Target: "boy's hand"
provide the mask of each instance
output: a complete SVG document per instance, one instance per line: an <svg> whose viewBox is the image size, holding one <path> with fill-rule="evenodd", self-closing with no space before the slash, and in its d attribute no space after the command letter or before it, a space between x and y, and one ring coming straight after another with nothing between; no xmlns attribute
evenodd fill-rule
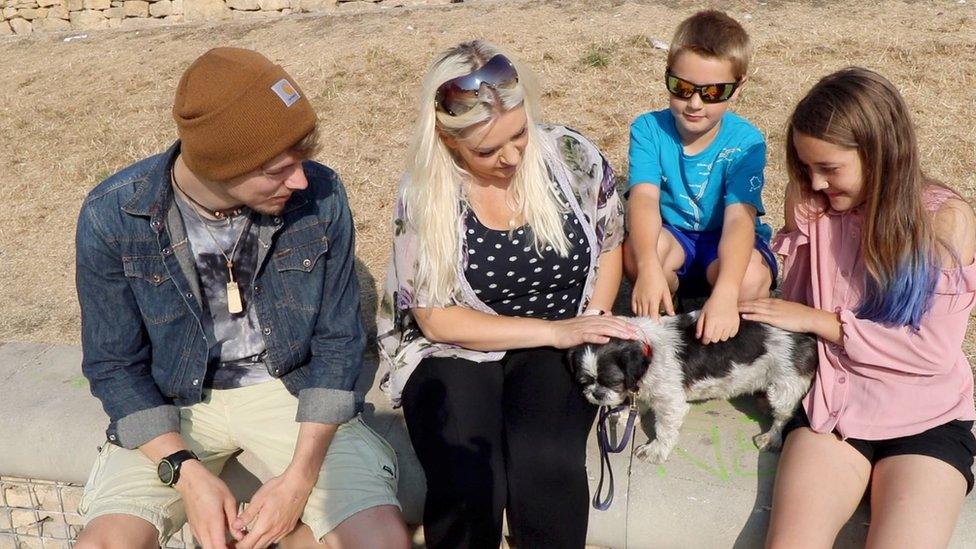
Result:
<svg viewBox="0 0 976 549"><path fill-rule="evenodd" d="M670 288L663 270L660 265L655 264L645 269L641 269L633 287L632 296L632 309L635 315L649 317L658 318L662 309L669 315L675 315Z"/></svg>
<svg viewBox="0 0 976 549"><path fill-rule="evenodd" d="M722 293L721 294L713 292L712 296L708 299L703 307L696 326L696 336L706 345L714 342L725 341L737 334L740 322L737 300L737 296L733 296Z"/></svg>

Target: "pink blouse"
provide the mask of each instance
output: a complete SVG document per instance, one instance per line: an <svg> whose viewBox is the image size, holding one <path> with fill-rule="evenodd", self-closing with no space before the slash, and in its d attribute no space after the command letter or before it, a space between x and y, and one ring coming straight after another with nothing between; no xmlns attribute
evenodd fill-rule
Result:
<svg viewBox="0 0 976 549"><path fill-rule="evenodd" d="M862 296L865 267L860 260L860 242L863 212L859 208L845 213L827 213L812 221L805 221L800 210L796 212L798 230L778 233L772 243L773 250L784 257L783 298L839 314L843 332L843 346L818 340L819 366L813 385L803 401L812 429L818 432L836 431L841 437L876 440L912 435L956 419L976 420L972 369L962 349L969 316L976 300L976 262L961 269L944 269L937 283L931 309L923 318L917 333L908 327L890 327L856 317L854 312ZM933 188L926 197L930 211L936 210L953 193L944 189Z"/></svg>

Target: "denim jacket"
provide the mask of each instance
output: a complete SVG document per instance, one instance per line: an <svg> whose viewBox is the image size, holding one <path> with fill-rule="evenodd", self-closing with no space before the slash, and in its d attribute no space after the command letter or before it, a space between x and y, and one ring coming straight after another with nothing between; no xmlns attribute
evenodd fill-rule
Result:
<svg viewBox="0 0 976 549"><path fill-rule="evenodd" d="M81 208L76 237L76 282L81 308L84 375L111 420L106 434L110 442L133 449L162 434L180 431L179 407L200 403L211 344L200 320L205 313L194 261L171 188L169 170L180 149L178 141L167 152L145 159L108 178L89 193ZM309 183L306 190L294 192L280 216L258 216L258 267L249 306L256 307L267 349L265 362L271 375L280 379L299 400L296 422L343 423L361 411L363 398L352 390L361 369L365 337L359 314L359 290L355 270L353 225L344 189L335 171L309 160L302 165Z"/></svg>

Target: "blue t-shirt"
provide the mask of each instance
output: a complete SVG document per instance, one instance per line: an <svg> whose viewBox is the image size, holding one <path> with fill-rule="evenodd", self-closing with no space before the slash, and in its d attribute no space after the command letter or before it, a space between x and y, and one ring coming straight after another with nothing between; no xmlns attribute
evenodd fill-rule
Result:
<svg viewBox="0 0 976 549"><path fill-rule="evenodd" d="M752 205L757 210L756 233L768 243L772 234L771 228L757 218L765 214L761 194L764 183L766 145L762 133L742 117L727 111L722 118L718 133L706 149L695 155L686 155L670 109L665 109L640 115L631 125L629 153L630 172L628 189L639 183L659 184L661 191L661 213L663 221L683 231L708 231L721 230L726 206L741 203Z"/></svg>

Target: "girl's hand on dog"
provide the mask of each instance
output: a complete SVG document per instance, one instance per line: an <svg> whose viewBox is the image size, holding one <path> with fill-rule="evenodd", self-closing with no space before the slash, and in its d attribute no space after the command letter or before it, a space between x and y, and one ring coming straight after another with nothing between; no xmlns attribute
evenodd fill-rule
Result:
<svg viewBox="0 0 976 549"><path fill-rule="evenodd" d="M696 326L696 336L704 344L708 344L727 340L737 334L739 329L739 310L735 299L726 296L717 292L713 292L712 296L707 300L703 307Z"/></svg>
<svg viewBox="0 0 976 549"><path fill-rule="evenodd" d="M601 344L607 343L612 336L621 339L631 340L639 338L639 332L637 327L619 318L611 316L581 316L568 319L549 322L551 329L551 346L561 349L569 348L586 343Z"/></svg>
<svg viewBox="0 0 976 549"><path fill-rule="evenodd" d="M793 332L811 332L811 317L820 311L803 304L775 298L763 298L739 303L739 309L743 319L762 322Z"/></svg>
<svg viewBox="0 0 976 549"><path fill-rule="evenodd" d="M822 310L798 303L775 298L766 298L739 303L739 309L743 319L761 322L792 332L805 332L812 333L830 342L840 344L843 338L841 323L837 313Z"/></svg>

